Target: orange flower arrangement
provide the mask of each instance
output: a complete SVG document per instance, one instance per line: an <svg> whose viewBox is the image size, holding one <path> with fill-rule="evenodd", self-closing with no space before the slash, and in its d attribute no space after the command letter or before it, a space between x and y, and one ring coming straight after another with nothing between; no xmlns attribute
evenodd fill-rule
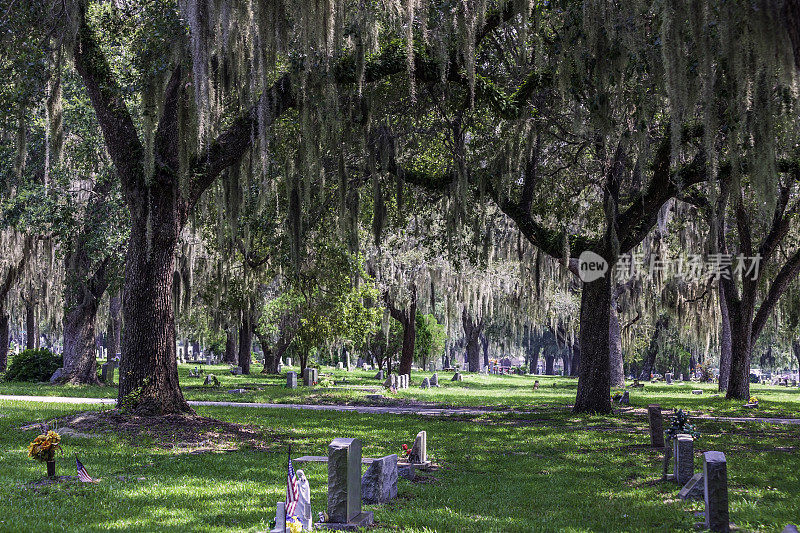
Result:
<svg viewBox="0 0 800 533"><path fill-rule="evenodd" d="M28 455L33 458L41 462L53 461L55 457L56 451L61 450L60 441L60 435L50 429L46 434L42 434L36 437L28 446Z"/></svg>

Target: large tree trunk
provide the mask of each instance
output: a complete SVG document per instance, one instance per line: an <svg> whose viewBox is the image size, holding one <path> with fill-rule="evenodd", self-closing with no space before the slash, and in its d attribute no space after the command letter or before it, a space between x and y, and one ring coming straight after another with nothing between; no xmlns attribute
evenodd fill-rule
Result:
<svg viewBox="0 0 800 533"><path fill-rule="evenodd" d="M554 375L554 367L555 355L545 355L545 369L544 373L547 375Z"/></svg>
<svg viewBox="0 0 800 533"><path fill-rule="evenodd" d="M132 192L129 201L131 212L131 229L125 267L125 281L123 295L123 318L126 333L122 338L122 358L120 367L119 406L142 415L155 415L193 412L185 400L179 385L177 369L175 328L173 304L173 277L175 270L175 250L183 219L176 196L178 186L174 184L157 187L150 193L143 191L137 196Z"/></svg>
<svg viewBox="0 0 800 533"><path fill-rule="evenodd" d="M487 336L481 331L480 337L480 341L482 346L483 358L483 365L488 367L489 361L489 340Z"/></svg>
<svg viewBox="0 0 800 533"><path fill-rule="evenodd" d="M580 352L579 377L576 401L573 411L579 413L611 413L610 392L609 337L611 298L610 274L595 281L583 284L580 314Z"/></svg>
<svg viewBox="0 0 800 533"><path fill-rule="evenodd" d="M223 357L224 362L230 364L236 364L237 360L237 349L236 332L232 327L228 327L225 331L226 335L226 339L225 350Z"/></svg>
<svg viewBox="0 0 800 533"><path fill-rule="evenodd" d="M750 396L750 382L749 378L751 357L754 342L752 325L754 312L754 299L745 297L739 300L728 297L726 290L726 297L730 321L731 337L731 359L730 372L726 397L728 399L748 400Z"/></svg>
<svg viewBox="0 0 800 533"><path fill-rule="evenodd" d="M610 308L609 322L610 370L610 383L612 387L625 387L624 366L621 335L617 305L617 295L615 291Z"/></svg>
<svg viewBox="0 0 800 533"><path fill-rule="evenodd" d="M10 339L9 338L9 315L6 313L4 308L0 308L0 372L5 372L7 368L8 355Z"/></svg>
<svg viewBox="0 0 800 533"><path fill-rule="evenodd" d="M26 350L32 350L36 349L35 313L35 308L32 301L26 301L25 304L26 334Z"/></svg>
<svg viewBox="0 0 800 533"><path fill-rule="evenodd" d="M121 352L121 309L122 301L119 294L115 294L110 297L109 302L109 315L107 331L107 344L108 356L110 360Z"/></svg>
<svg viewBox="0 0 800 533"><path fill-rule="evenodd" d="M797 360L798 366L799 371L800 369L800 341L796 340L793 340L792 345L793 352Z"/></svg>
<svg viewBox="0 0 800 533"><path fill-rule="evenodd" d="M239 331L239 348L238 363L241 368L243 374L250 374L250 369L251 359L253 330L251 317L245 312Z"/></svg>
<svg viewBox="0 0 800 533"><path fill-rule="evenodd" d="M660 339L669 325L670 320L669 315L664 314L657 319L654 329L653 335L644 356L643 361L642 370L638 378L645 381L650 379L653 368L660 346Z"/></svg>
<svg viewBox="0 0 800 533"><path fill-rule="evenodd" d="M465 334L466 356L466 361L469 372L479 372L481 367L480 364L480 348L479 344L483 326L483 321L473 319L469 314L465 306L462 312L462 324Z"/></svg>
<svg viewBox="0 0 800 533"><path fill-rule="evenodd" d="M95 322L97 310L97 301L91 302L82 302L72 307L65 316L63 321L64 333L64 340L63 353L64 367L62 381L66 383L85 385L98 385L95 349Z"/></svg>
<svg viewBox="0 0 800 533"><path fill-rule="evenodd" d="M719 303L721 318L720 358L719 372L719 392L726 391L728 387L731 367L732 340L730 318L726 300L724 296L724 287L720 283L719 290Z"/></svg>
<svg viewBox="0 0 800 533"><path fill-rule="evenodd" d="M398 370L398 374L402 375L411 373L411 367L413 362L415 342L416 310L417 306L417 296L416 285L411 286L411 301L407 310L401 310L395 307L389 298L388 293L384 293L384 299L391 316L401 324L403 328L403 341L401 355Z"/></svg>
<svg viewBox="0 0 800 533"><path fill-rule="evenodd" d="M564 374L574 377L578 377L580 373L581 363L581 349L579 343L575 343L570 346L568 351L570 356L569 360L570 366L569 372Z"/></svg>

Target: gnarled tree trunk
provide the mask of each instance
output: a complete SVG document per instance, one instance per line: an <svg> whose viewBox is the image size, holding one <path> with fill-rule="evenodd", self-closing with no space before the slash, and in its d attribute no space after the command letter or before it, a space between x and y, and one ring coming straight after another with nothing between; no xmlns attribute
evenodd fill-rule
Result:
<svg viewBox="0 0 800 533"><path fill-rule="evenodd" d="M226 337L225 351L223 357L224 362L230 364L236 364L238 356L237 349L236 332L232 327L228 327L225 331Z"/></svg>
<svg viewBox="0 0 800 533"><path fill-rule="evenodd" d="M724 294L724 287L720 284L719 291L719 303L721 318L720 358L719 375L719 391L726 391L728 387L731 367L732 353L732 342L730 318L726 301Z"/></svg>
<svg viewBox="0 0 800 533"><path fill-rule="evenodd" d="M252 320L249 314L245 313L243 317L241 325L239 329L239 349L238 362L243 374L249 374L250 370L252 346L252 339L253 335Z"/></svg>
<svg viewBox="0 0 800 533"><path fill-rule="evenodd" d="M639 377L640 380L648 380L650 379L653 368L660 346L661 339L669 325L670 320L669 315L664 314L657 319L654 329L653 335L644 356L643 361L642 370Z"/></svg>
<svg viewBox="0 0 800 533"><path fill-rule="evenodd" d="M107 332L107 349L109 353L109 359L115 357L120 354L121 346L121 312L122 300L119 294L115 294L110 297L109 302L109 314Z"/></svg>
<svg viewBox="0 0 800 533"><path fill-rule="evenodd" d="M36 349L36 335L35 312L35 308L34 303L30 300L26 300L25 305L26 338L26 350L32 350Z"/></svg>
<svg viewBox="0 0 800 533"><path fill-rule="evenodd" d="M479 372L481 368L480 363L480 348L479 343L483 328L483 319L473 319L470 315L465 307L462 312L462 325L465 336L466 364L467 363L469 372Z"/></svg>
<svg viewBox="0 0 800 533"><path fill-rule="evenodd" d="M584 283L581 299L580 318L580 360L578 371L579 378L578 389L574 411L588 413L611 413L610 393L609 335L611 300L610 274L589 283Z"/></svg>
<svg viewBox="0 0 800 533"><path fill-rule="evenodd" d="M414 356L417 298L416 286L412 285L411 292L411 301L407 310L401 310L395 307L389 298L388 293L383 296L391 316L401 324L403 329L403 338L402 349L398 371L399 375L410 374Z"/></svg>

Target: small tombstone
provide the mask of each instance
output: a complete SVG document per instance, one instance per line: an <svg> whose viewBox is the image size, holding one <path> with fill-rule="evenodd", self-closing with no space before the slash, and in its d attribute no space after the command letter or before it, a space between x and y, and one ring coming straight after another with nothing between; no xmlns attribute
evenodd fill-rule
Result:
<svg viewBox="0 0 800 533"><path fill-rule="evenodd" d="M308 367L304 369L303 374L303 385L307 387L313 386L313 374L312 369Z"/></svg>
<svg viewBox="0 0 800 533"><path fill-rule="evenodd" d="M413 464L407 463L405 464L398 465L398 477L401 477L410 481L413 481L415 477L415 468Z"/></svg>
<svg viewBox="0 0 800 533"><path fill-rule="evenodd" d="M535 380L533 388L535 389L533 390L538 390L540 385L539 380Z"/></svg>
<svg viewBox="0 0 800 533"><path fill-rule="evenodd" d="M663 423L660 405L648 405L648 413L650 429L651 446L654 448L663 448L664 446Z"/></svg>
<svg viewBox="0 0 800 533"><path fill-rule="evenodd" d="M692 476L679 492L679 498L683 500L704 500L704 480L702 472Z"/></svg>
<svg viewBox="0 0 800 533"><path fill-rule="evenodd" d="M425 430L419 432L415 438L409 457L408 461L413 464L418 465L427 465L429 462L427 458L427 435Z"/></svg>
<svg viewBox="0 0 800 533"><path fill-rule="evenodd" d="M463 381L463 378L461 373L460 372L456 372L451 380L452 381L459 381L459 382Z"/></svg>
<svg viewBox="0 0 800 533"><path fill-rule="evenodd" d="M287 357L286 361L286 365L284 366L292 366L292 359L289 357Z"/></svg>
<svg viewBox="0 0 800 533"><path fill-rule="evenodd" d="M705 504L705 528L715 532L729 532L729 521L727 467L724 452L714 451L704 452L704 464L703 468Z"/></svg>
<svg viewBox="0 0 800 533"><path fill-rule="evenodd" d="M435 372L436 368L435 367L435 362L430 362L429 365L429 371L431 372Z"/></svg>
<svg viewBox="0 0 800 533"><path fill-rule="evenodd" d="M344 368L344 366L342 362L338 362L337 365L337 369L339 370L343 370Z"/></svg>
<svg viewBox="0 0 800 533"><path fill-rule="evenodd" d="M792 524L788 524L782 531L781 533L800 533L800 531L797 526Z"/></svg>
<svg viewBox="0 0 800 533"><path fill-rule="evenodd" d="M666 373L665 376L665 380L668 385L672 384L672 373Z"/></svg>
<svg viewBox="0 0 800 533"><path fill-rule="evenodd" d="M286 523L285 506L285 502L277 502L276 508L275 527L269 533L286 533Z"/></svg>
<svg viewBox="0 0 800 533"><path fill-rule="evenodd" d="M439 374L435 373L431 376L430 381L431 388L432 387L439 387L438 380L438 375Z"/></svg>
<svg viewBox="0 0 800 533"><path fill-rule="evenodd" d="M248 390L246 389L241 388L237 389L234 389L226 391L230 394L244 394L248 392Z"/></svg>
<svg viewBox="0 0 800 533"><path fill-rule="evenodd" d="M686 380L683 373L681 373L680 376L680 381L686 381Z"/></svg>
<svg viewBox="0 0 800 533"><path fill-rule="evenodd" d="M427 378L424 378L421 384L421 388L423 389L427 389L431 388L431 386L430 379L426 377Z"/></svg>
<svg viewBox="0 0 800 533"><path fill-rule="evenodd" d="M219 379L213 374L208 374L205 379L204 381L204 385L210 385L213 387L218 387L220 384Z"/></svg>
<svg viewBox="0 0 800 533"><path fill-rule="evenodd" d="M230 371L232 375L242 375L242 368L239 366L235 366L231 368Z"/></svg>
<svg viewBox="0 0 800 533"><path fill-rule="evenodd" d="M367 363L362 363L361 367L363 371L367 371L369 368Z"/></svg>
<svg viewBox="0 0 800 533"><path fill-rule="evenodd" d="M297 387L297 373L294 371L290 371L288 372L287 373L287 382L286 387L292 389L298 388Z"/></svg>
<svg viewBox="0 0 800 533"><path fill-rule="evenodd" d="M630 400L629 391L625 390L620 400L620 405L630 405Z"/></svg>
<svg viewBox="0 0 800 533"><path fill-rule="evenodd" d="M398 466L398 458L396 453L382 458L374 460L369 467L361 480L361 496L364 503L374 504L379 503L385 503L397 497Z"/></svg>
<svg viewBox="0 0 800 533"><path fill-rule="evenodd" d="M701 389L695 389L691 391L692 394L697 395L701 395L703 394L703 390Z"/></svg>
<svg viewBox="0 0 800 533"><path fill-rule="evenodd" d="M693 439L691 435L685 434L678 434L675 440L675 478L679 485L683 486L691 479L694 473Z"/></svg>
<svg viewBox="0 0 800 533"><path fill-rule="evenodd" d="M361 440L351 438L337 438L332 441L328 449L328 481L327 502L328 522L317 525L331 529L356 529L373 524L373 512L361 512Z"/></svg>
<svg viewBox="0 0 800 533"><path fill-rule="evenodd" d="M101 367L101 379L104 383L108 384L113 383L114 380L115 366L113 362L106 362Z"/></svg>
<svg viewBox="0 0 800 533"><path fill-rule="evenodd" d="M63 367L57 369L50 378L50 383L52 384L54 383L62 377L63 373Z"/></svg>

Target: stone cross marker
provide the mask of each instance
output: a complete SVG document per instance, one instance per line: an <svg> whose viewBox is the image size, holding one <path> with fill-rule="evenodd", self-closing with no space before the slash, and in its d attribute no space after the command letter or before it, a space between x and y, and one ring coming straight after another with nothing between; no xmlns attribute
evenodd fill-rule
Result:
<svg viewBox="0 0 800 533"><path fill-rule="evenodd" d="M729 518L727 472L726 458L723 452L715 451L704 452L704 464L703 468L705 501L705 528L715 532L729 532Z"/></svg>
<svg viewBox="0 0 800 533"><path fill-rule="evenodd" d="M287 382L286 387L292 389L297 388L297 373L294 371L291 371L287 372Z"/></svg>
<svg viewBox="0 0 800 533"><path fill-rule="evenodd" d="M693 439L691 435L685 434L680 434L676 436L675 449L675 478L678 483L683 486L691 479L694 474Z"/></svg>
<svg viewBox="0 0 800 533"><path fill-rule="evenodd" d="M651 446L655 448L663 448L664 446L663 423L660 405L648 405L648 411L650 430Z"/></svg>

